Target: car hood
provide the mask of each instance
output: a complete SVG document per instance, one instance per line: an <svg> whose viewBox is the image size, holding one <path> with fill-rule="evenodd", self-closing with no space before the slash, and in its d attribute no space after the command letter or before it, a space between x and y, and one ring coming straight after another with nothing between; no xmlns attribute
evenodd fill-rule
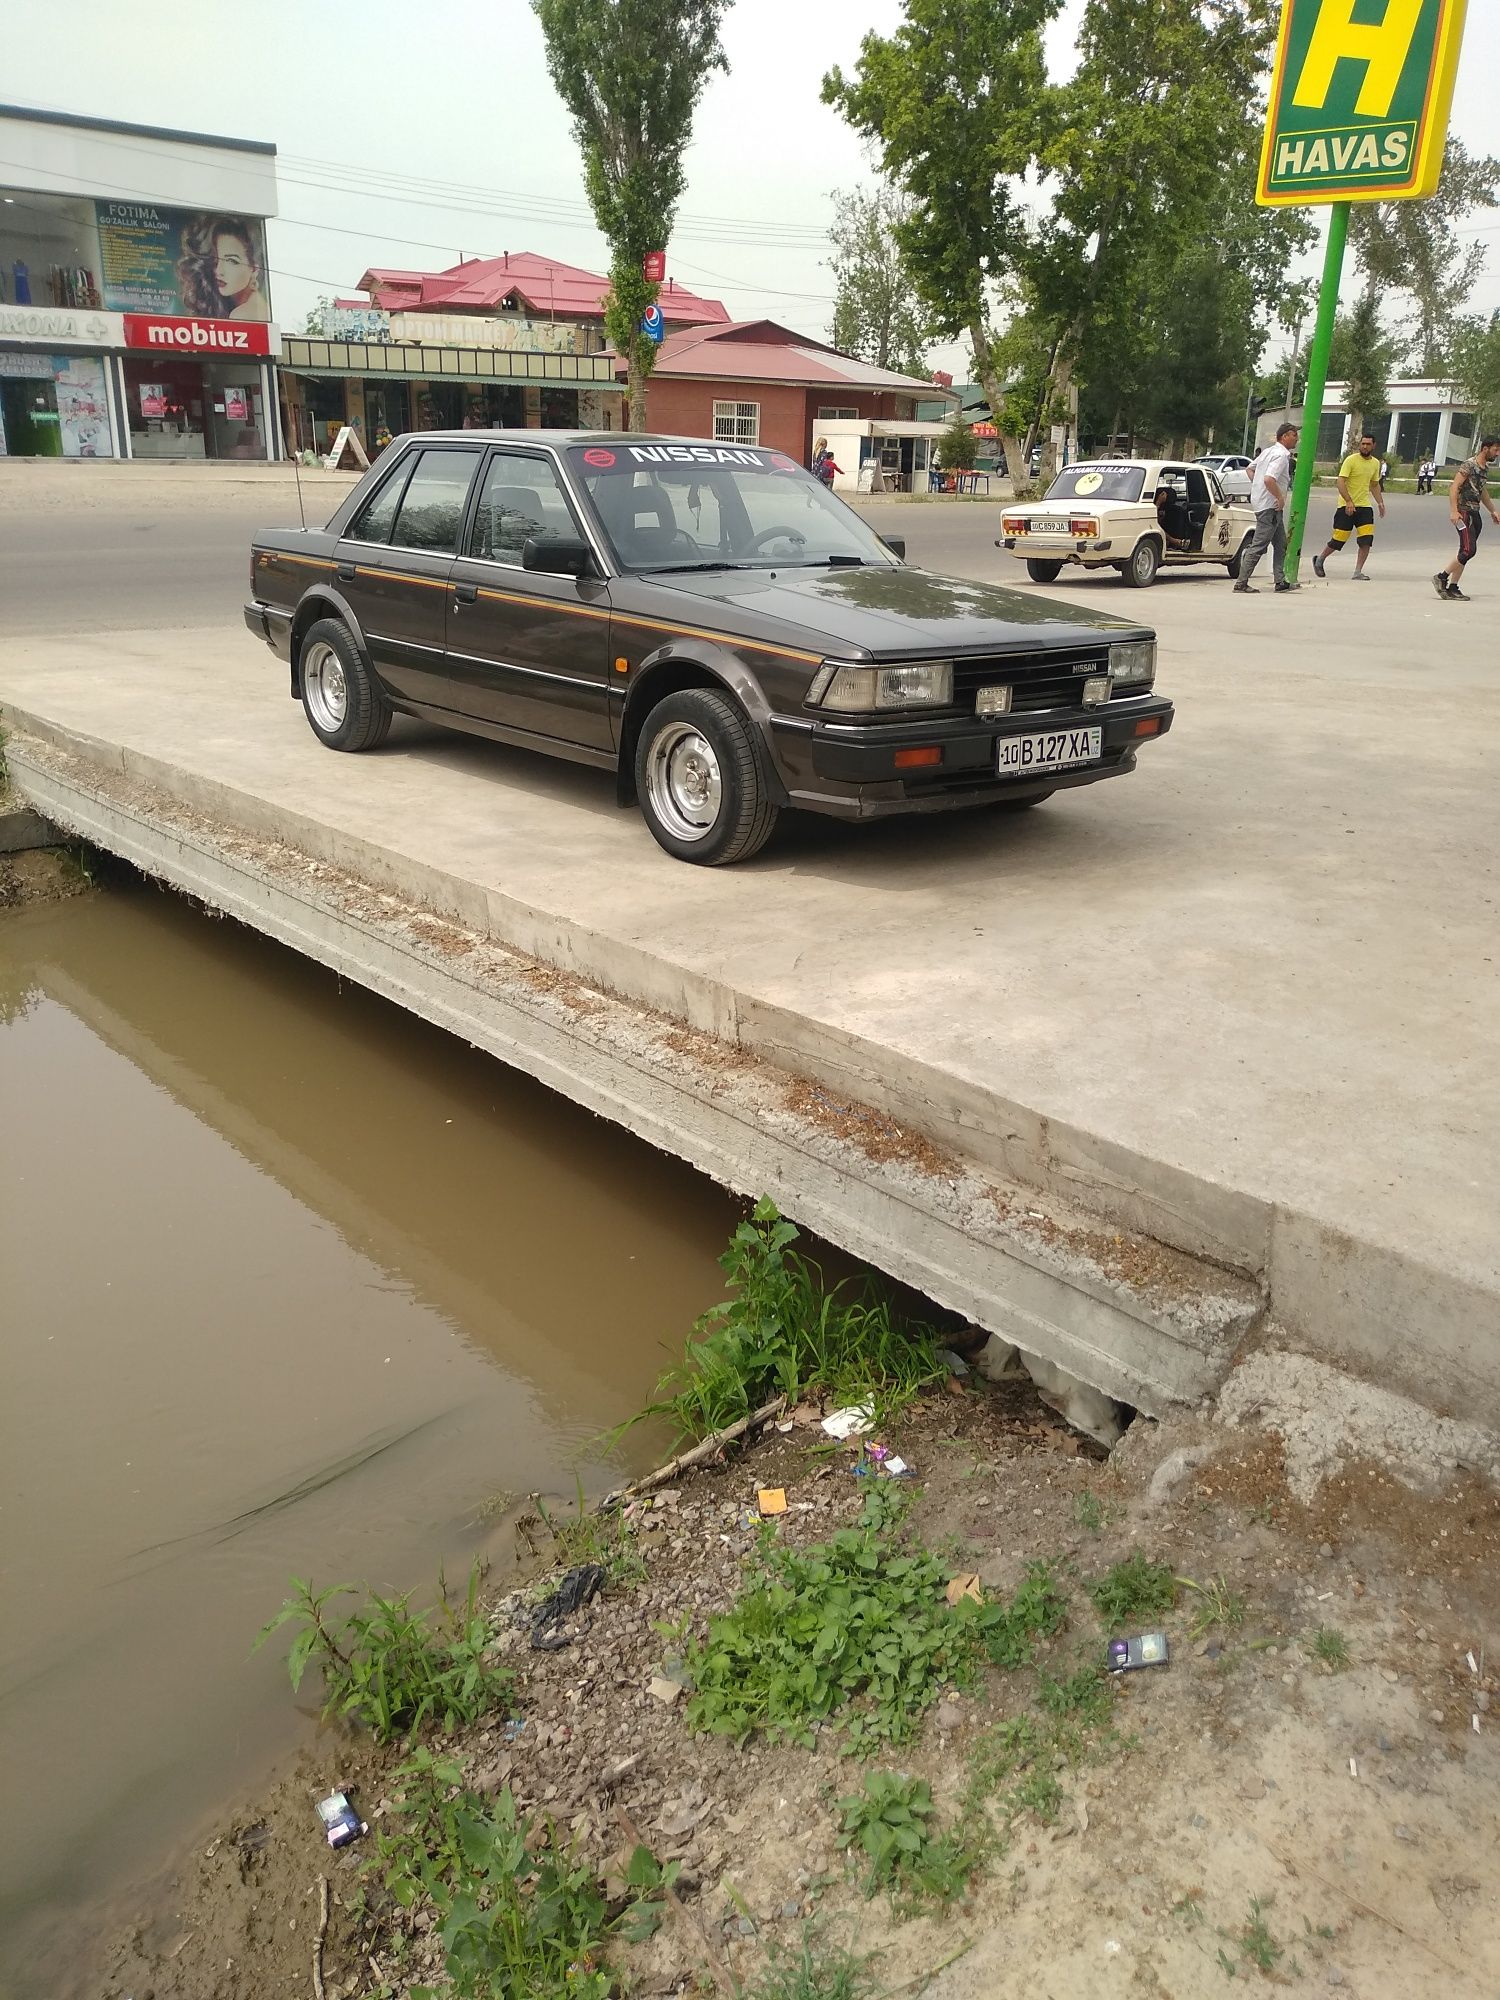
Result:
<svg viewBox="0 0 1500 2000"><path fill-rule="evenodd" d="M781 638L822 651L900 656L1033 650L1041 646L1098 643L1101 637L1154 636L1150 628L1089 609L1062 604L1035 594L910 568L837 568L709 572L675 577L631 578L629 610L648 595L657 612L719 629L728 637ZM671 599L681 608L666 612Z"/></svg>

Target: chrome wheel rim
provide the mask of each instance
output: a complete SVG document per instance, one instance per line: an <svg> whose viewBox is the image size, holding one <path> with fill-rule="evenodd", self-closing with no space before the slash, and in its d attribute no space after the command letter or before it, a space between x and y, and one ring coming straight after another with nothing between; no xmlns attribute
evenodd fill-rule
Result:
<svg viewBox="0 0 1500 2000"><path fill-rule="evenodd" d="M646 762L647 791L654 814L667 831L682 842L695 842L708 838L719 818L723 797L722 772L713 746L697 728L683 722L666 725L652 740Z"/></svg>
<svg viewBox="0 0 1500 2000"><path fill-rule="evenodd" d="M348 710L348 694L343 664L331 645L320 642L311 648L303 663L302 672L304 696L309 713L319 728L328 733L335 733L343 726Z"/></svg>

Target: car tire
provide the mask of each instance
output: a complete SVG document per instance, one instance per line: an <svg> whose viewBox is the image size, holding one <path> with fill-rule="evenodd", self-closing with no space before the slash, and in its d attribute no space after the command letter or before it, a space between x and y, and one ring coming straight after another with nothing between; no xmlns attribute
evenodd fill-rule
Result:
<svg viewBox="0 0 1500 2000"><path fill-rule="evenodd" d="M646 824L659 844L677 859L705 866L723 866L749 858L763 847L777 823L778 807L770 797L759 746L748 716L732 698L717 690L690 688L664 697L645 717L636 745L634 764L636 792Z"/></svg>
<svg viewBox="0 0 1500 2000"><path fill-rule="evenodd" d="M1027 558L1026 565L1028 575L1033 581L1044 584L1050 584L1058 578L1064 566L1061 561L1053 560Z"/></svg>
<svg viewBox="0 0 1500 2000"><path fill-rule="evenodd" d="M303 708L311 728L325 746L340 751L359 752L375 748L386 738L393 714L367 665L351 632L339 618L326 618L310 626L300 648L298 677Z"/></svg>
<svg viewBox="0 0 1500 2000"><path fill-rule="evenodd" d="M1136 588L1150 587L1154 583L1160 564L1160 545L1150 536L1138 543L1129 560L1121 568L1122 577L1127 584Z"/></svg>
<svg viewBox="0 0 1500 2000"><path fill-rule="evenodd" d="M1056 794L1050 789L1021 798L1001 799L993 802L996 809L1007 812L1020 812L1041 805Z"/></svg>
<svg viewBox="0 0 1500 2000"><path fill-rule="evenodd" d="M1254 532L1252 531L1245 535L1234 557L1229 565L1229 575L1236 582L1241 578L1243 564L1254 539Z"/></svg>

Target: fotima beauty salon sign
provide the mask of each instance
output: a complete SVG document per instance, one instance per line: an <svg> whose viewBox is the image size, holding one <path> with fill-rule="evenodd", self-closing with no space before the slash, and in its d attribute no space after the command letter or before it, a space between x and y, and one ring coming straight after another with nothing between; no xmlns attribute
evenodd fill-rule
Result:
<svg viewBox="0 0 1500 2000"><path fill-rule="evenodd" d="M1284 0L1256 198L1264 205L1423 197L1434 192L1440 175L1467 0Z"/></svg>

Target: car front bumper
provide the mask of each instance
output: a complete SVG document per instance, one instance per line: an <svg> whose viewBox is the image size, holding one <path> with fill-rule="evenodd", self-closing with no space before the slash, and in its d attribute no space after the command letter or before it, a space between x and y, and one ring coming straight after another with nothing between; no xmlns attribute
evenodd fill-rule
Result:
<svg viewBox="0 0 1500 2000"><path fill-rule="evenodd" d="M1028 712L981 724L972 717L846 725L781 716L771 718L771 745L789 804L847 818L863 819L915 812L949 810L1091 784L1133 769L1138 748L1168 733L1173 719L1173 704L1152 692L1097 707ZM1102 726L1102 756L1097 763L1022 778L997 776L998 740L1003 736L1086 726ZM909 769L896 764L899 751L939 750L939 762Z"/></svg>

